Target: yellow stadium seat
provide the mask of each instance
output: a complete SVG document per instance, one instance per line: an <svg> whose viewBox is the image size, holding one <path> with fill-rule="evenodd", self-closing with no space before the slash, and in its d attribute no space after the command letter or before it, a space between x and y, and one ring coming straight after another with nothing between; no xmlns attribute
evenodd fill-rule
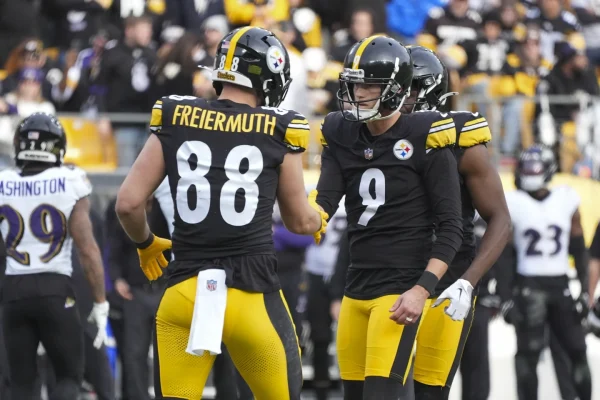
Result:
<svg viewBox="0 0 600 400"><path fill-rule="evenodd" d="M7 75L7 71L2 69L0 69L0 81L4 80L5 79Z"/></svg>
<svg viewBox="0 0 600 400"><path fill-rule="evenodd" d="M118 165L117 158L116 144L113 137L106 139L99 134L94 121L81 118L69 118L59 117L67 136L67 151L65 157L65 162L72 163L88 171L101 172L107 172L114 171Z"/></svg>

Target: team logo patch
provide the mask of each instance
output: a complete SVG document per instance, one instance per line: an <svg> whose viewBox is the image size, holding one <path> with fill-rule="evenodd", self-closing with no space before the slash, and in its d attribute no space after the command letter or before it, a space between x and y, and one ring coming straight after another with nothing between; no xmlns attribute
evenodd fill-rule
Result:
<svg viewBox="0 0 600 400"><path fill-rule="evenodd" d="M206 284L207 290L211 291L215 291L217 288L217 281L215 280L207 280Z"/></svg>
<svg viewBox="0 0 600 400"><path fill-rule="evenodd" d="M393 148L393 152L396 157L401 160L406 160L410 159L413 153L413 146L408 140L402 139L395 143Z"/></svg>
<svg viewBox="0 0 600 400"><path fill-rule="evenodd" d="M373 158L373 149L369 148L368 148L364 150L364 153L365 159L370 160Z"/></svg>
<svg viewBox="0 0 600 400"><path fill-rule="evenodd" d="M273 46L267 50L267 65L270 71L274 73L280 73L284 69L285 63L285 56L282 50L279 47Z"/></svg>

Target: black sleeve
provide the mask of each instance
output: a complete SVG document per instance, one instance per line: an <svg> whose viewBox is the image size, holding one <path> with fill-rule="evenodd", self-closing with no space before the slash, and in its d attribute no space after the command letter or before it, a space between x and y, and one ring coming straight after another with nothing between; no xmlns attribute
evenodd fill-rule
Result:
<svg viewBox="0 0 600 400"><path fill-rule="evenodd" d="M462 242L462 229L461 198L457 163L451 147L437 150L433 150L427 155L426 164L423 174L424 183L430 200L431 207L435 216L436 239L431 252L431 258L436 258L450 265Z"/></svg>
<svg viewBox="0 0 600 400"><path fill-rule="evenodd" d="M341 199L345 193L345 182L340 165L334 157L330 148L327 145L323 150L321 157L321 172L317 186L318 193L317 198L317 202L331 218L337 210Z"/></svg>
<svg viewBox="0 0 600 400"><path fill-rule="evenodd" d="M589 250L590 257L596 259L600 259L600 223L599 223L596 230L592 243Z"/></svg>
<svg viewBox="0 0 600 400"><path fill-rule="evenodd" d="M108 248L108 271L110 279L113 282L120 278L124 277L125 266L122 264L128 259L125 255L126 245L130 240L126 235L121 226L115 211L116 198L108 206L106 211L105 226L105 243Z"/></svg>
<svg viewBox="0 0 600 400"><path fill-rule="evenodd" d="M329 285L330 297L333 300L341 300L343 297L345 288L347 271L350 263L350 252L348 234L346 229L341 236L339 244L339 250L334 272Z"/></svg>
<svg viewBox="0 0 600 400"><path fill-rule="evenodd" d="M585 245L585 241L583 236L570 237L569 248L569 252L573 257L577 275L582 287L582 293L587 293L588 285L588 253L587 249Z"/></svg>
<svg viewBox="0 0 600 400"><path fill-rule="evenodd" d="M512 299L512 289L516 273L516 252L513 244L510 241L504 249L493 268L495 272L495 276L497 283L497 287L496 292L503 303Z"/></svg>

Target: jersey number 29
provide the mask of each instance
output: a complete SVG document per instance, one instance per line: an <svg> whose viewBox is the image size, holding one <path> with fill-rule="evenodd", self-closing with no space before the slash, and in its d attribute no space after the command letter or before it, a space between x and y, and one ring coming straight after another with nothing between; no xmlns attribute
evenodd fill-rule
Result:
<svg viewBox="0 0 600 400"><path fill-rule="evenodd" d="M254 217L258 206L259 188L256 181L263 169L263 157L261 152L257 147L248 145L240 145L235 147L227 154L224 165L225 173L228 179L222 187L220 194L220 210L223 220L233 226L243 226L249 224ZM211 202L211 189L209 181L206 177L212 165L212 152L209 146L201 141L186 141L179 148L176 156L178 173L180 178L177 184L176 201L177 211L181 219L188 224L196 224L202 222L208 215ZM235 207L236 193L242 188L245 198L245 205L241 211L237 211ZM188 192L192 187L195 194L196 204L192 210L188 201ZM247 159L248 169L241 173L240 168L244 159ZM196 163L190 163L193 158Z"/></svg>

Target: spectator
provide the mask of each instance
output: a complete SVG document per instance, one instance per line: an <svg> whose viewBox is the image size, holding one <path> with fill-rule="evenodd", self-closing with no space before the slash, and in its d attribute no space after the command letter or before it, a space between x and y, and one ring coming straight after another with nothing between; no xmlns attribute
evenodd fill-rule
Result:
<svg viewBox="0 0 600 400"><path fill-rule="evenodd" d="M214 15L225 15L224 0L206 0L202 1L192 0L169 0L166 5L165 22L168 26L178 26L189 32L192 32L199 36L202 36L203 26L208 19Z"/></svg>
<svg viewBox="0 0 600 400"><path fill-rule="evenodd" d="M288 50L290 61L290 74L292 81L285 99L280 105L281 108L294 110L306 116L310 116L311 112L311 105L307 103L306 99L308 95L307 78L306 68L301 54L292 44L296 36L296 32L293 25L290 21L278 22L271 26L271 30L282 42Z"/></svg>
<svg viewBox="0 0 600 400"><path fill-rule="evenodd" d="M158 61L155 76L153 77L154 87L152 98L157 99L161 97L173 94L184 95L194 95L193 79L198 70L197 66L205 54L200 38L193 33L185 33L177 42L167 55Z"/></svg>
<svg viewBox="0 0 600 400"><path fill-rule="evenodd" d="M147 113L155 99L151 98L151 71L156 62L156 53L150 46L152 34L152 19L145 15L141 17L129 17L125 23L125 34L123 40L107 47L101 60L99 75L93 83L98 91L98 109L102 112L114 112ZM115 136L119 152L119 165L131 166L146 136L145 126L130 124L114 124Z"/></svg>
<svg viewBox="0 0 600 400"><path fill-rule="evenodd" d="M298 50L303 51L308 47L322 47L322 42L321 21L319 16L309 7L305 6L304 0L289 0L290 4L290 9L291 19L298 33L296 40L294 41L294 45Z"/></svg>
<svg viewBox="0 0 600 400"><path fill-rule="evenodd" d="M563 9L561 4L561 0L538 0L539 8L532 9L527 12L525 21L528 26L534 25L541 31L540 43L543 57L553 63L555 62L555 57L554 50L556 42L574 40L582 43L583 39L577 34L580 28L577 18L571 13Z"/></svg>
<svg viewBox="0 0 600 400"><path fill-rule="evenodd" d="M527 32L526 27L521 21L518 9L516 3L512 0L502 5L498 10L500 15L500 19L502 28L502 38L508 42L511 46L511 48L518 42L523 41Z"/></svg>
<svg viewBox="0 0 600 400"><path fill-rule="evenodd" d="M305 50L302 54L307 71L307 84L309 91L308 95L310 100L312 114L316 115L325 116L330 112L338 110L339 106L336 95L339 88L339 74L343 71L343 66L338 62L332 61L328 61L325 49L311 47Z"/></svg>
<svg viewBox="0 0 600 400"><path fill-rule="evenodd" d="M582 26L582 31L585 41L587 50L586 51L588 58L593 65L597 67L600 66L600 2L589 0L573 0L571 3L575 13Z"/></svg>
<svg viewBox="0 0 600 400"><path fill-rule="evenodd" d="M387 23L388 28L403 44L408 44L414 43L417 35L422 29L428 16L429 11L435 7L442 7L443 0L413 0L409 1L403 0L393 0L387 3L387 14L388 18Z"/></svg>
<svg viewBox="0 0 600 400"><path fill-rule="evenodd" d="M159 35L166 17L165 15L167 3L172 0L100 0L101 2L109 4L105 18L105 22L121 31L127 30L127 22L132 17L146 17L153 25L153 31ZM154 40L159 38L153 36Z"/></svg>
<svg viewBox="0 0 600 400"><path fill-rule="evenodd" d="M19 74L23 68L30 68L41 69L45 78L49 70L48 66L47 57L44 53L43 43L39 40L34 38L29 38L24 41L18 46L13 49L6 63L5 68L7 76L2 82L0 89L0 95L14 91L18 85L19 81ZM51 83L43 78L42 87L42 93L45 98L50 98L51 92Z"/></svg>
<svg viewBox="0 0 600 400"><path fill-rule="evenodd" d="M224 15L213 15L204 22L203 32L204 42L204 57L197 63L202 66L213 67L218 46L222 38L229 32L229 28L227 20ZM216 98L216 93L212 85L211 72L209 69L199 69L194 76L194 92L196 96L209 99Z"/></svg>
<svg viewBox="0 0 600 400"><path fill-rule="evenodd" d="M288 0L224 0L225 11L230 23L234 26L252 25L253 26L267 26L274 22L288 20L290 15Z"/></svg>
<svg viewBox="0 0 600 400"><path fill-rule="evenodd" d="M332 58L336 61L343 63L345 56L352 46L357 42L374 34L374 18L373 14L370 10L365 8L366 9L357 9L351 14L350 21L350 26L349 30L342 30L335 33L334 38L334 47L332 50Z"/></svg>
<svg viewBox="0 0 600 400"><path fill-rule="evenodd" d="M157 57L160 59L164 58L170 51L179 40L186 32L186 30L180 26L173 25L167 27L162 31L161 36L161 44L157 52Z"/></svg>
<svg viewBox="0 0 600 400"><path fill-rule="evenodd" d="M40 35L39 29L40 25L39 11L42 0L24 0L14 1L0 1L0 68L6 63L12 50L26 38Z"/></svg>

